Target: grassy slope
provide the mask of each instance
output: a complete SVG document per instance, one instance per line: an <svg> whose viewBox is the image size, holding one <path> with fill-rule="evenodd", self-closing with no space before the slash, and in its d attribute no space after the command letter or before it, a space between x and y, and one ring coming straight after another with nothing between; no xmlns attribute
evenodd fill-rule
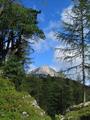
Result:
<svg viewBox="0 0 90 120"><path fill-rule="evenodd" d="M14 87L10 82L9 80L5 79L4 79L0 77L0 120L51 120L44 112L43 110L36 105L35 101L29 94L21 92L17 92Z"/></svg>

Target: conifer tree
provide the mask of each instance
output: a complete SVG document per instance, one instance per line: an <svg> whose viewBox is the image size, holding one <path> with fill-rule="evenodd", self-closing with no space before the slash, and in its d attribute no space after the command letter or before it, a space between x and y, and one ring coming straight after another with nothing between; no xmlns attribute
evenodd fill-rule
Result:
<svg viewBox="0 0 90 120"><path fill-rule="evenodd" d="M19 1L21 0L0 0L0 11L1 9L0 16L0 67L3 66L3 72L4 76L12 79L15 84L16 88L20 85L22 81L25 77L25 66L29 60L29 57L31 53L33 50L30 45L31 45L31 41L30 41L32 37L37 39L33 39L36 40L42 37L42 39L45 37L43 32L38 26L37 16L42 12L40 11L38 11L31 8L25 8ZM29 56L27 55L28 53L29 50Z"/></svg>

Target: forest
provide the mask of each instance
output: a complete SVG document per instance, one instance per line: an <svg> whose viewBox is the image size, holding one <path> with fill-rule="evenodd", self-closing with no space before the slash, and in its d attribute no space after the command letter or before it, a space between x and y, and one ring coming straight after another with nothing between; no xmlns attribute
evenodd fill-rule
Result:
<svg viewBox="0 0 90 120"><path fill-rule="evenodd" d="M41 24L39 18L42 13L44 9L37 9L37 7L27 7L25 1L21 0L0 0L0 120L90 120L90 39L90 0L71 0L72 5L67 9L65 8L64 12L64 17L62 17L60 25L58 22L54 23L50 22L54 25L50 26L51 28L45 29ZM51 63L49 56L52 54L52 50L56 53L56 60L60 62L63 69L59 69L59 71L50 68L46 66L45 71L35 67L34 71L30 66L34 64L34 58L31 56L34 55L36 62L38 66L45 62L50 66L58 67L49 63ZM43 56L38 59L35 58L40 56L36 49L38 45L39 52ZM49 2L44 1L42 5L44 4L44 7L48 6ZM52 40L53 49L50 46ZM44 22L44 17L40 20ZM49 41L50 37L53 37L51 41ZM46 27L47 18L45 21L45 25ZM58 40L58 45L55 44ZM52 26L54 30L51 31ZM27 5L31 2L30 0ZM40 48L42 45L43 49ZM65 5L64 0L63 3ZM41 42L42 44L38 44ZM43 50L46 49L46 51Z"/></svg>

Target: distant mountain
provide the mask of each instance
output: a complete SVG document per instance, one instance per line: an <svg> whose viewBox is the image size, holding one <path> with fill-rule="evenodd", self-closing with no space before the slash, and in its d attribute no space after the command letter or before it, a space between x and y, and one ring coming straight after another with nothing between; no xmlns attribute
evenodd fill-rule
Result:
<svg viewBox="0 0 90 120"><path fill-rule="evenodd" d="M37 68L31 71L31 74L40 75L49 75L53 77L54 76L58 76L58 72L57 72L52 68L48 66L43 66L38 68Z"/></svg>

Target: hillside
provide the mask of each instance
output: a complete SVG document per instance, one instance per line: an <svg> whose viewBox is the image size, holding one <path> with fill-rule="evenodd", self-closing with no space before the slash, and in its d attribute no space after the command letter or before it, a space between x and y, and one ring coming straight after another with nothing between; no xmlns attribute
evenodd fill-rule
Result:
<svg viewBox="0 0 90 120"><path fill-rule="evenodd" d="M0 76L0 120L51 120L51 118L45 114L45 113L38 105L35 99L32 97L26 92L17 92L15 89L13 84L7 79L1 78ZM66 120L90 120L90 104L86 105L83 109L83 107L79 107L80 105L72 107L74 108L72 109L63 116L61 115L55 115L55 120L63 120L61 119ZM52 107L51 105L51 110L53 110ZM53 99L52 100L53 102Z"/></svg>
<svg viewBox="0 0 90 120"><path fill-rule="evenodd" d="M45 113L37 104L36 100L31 97L28 93L22 92L17 92L14 87L9 80L5 79L4 79L0 77L0 120L51 120Z"/></svg>
<svg viewBox="0 0 90 120"><path fill-rule="evenodd" d="M76 105L82 102L82 96L83 94L82 89L82 85L80 83L73 80L67 79L68 78L54 77L49 76L45 77L41 76L37 77L38 76L29 75L25 81L24 80L21 86L21 89L24 91L26 91L34 97L37 101L39 105L42 109L46 111L46 113L50 115L52 118L55 117L56 114L61 113L59 114L64 114L67 108L71 106L76 104ZM88 87L86 87L87 93L87 100L90 100L90 88Z"/></svg>

